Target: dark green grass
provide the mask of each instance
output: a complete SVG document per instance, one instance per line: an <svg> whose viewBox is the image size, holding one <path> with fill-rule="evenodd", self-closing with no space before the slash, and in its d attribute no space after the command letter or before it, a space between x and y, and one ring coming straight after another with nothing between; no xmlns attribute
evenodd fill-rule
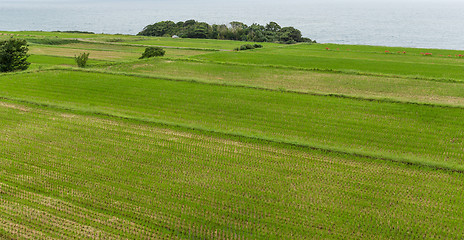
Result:
<svg viewBox="0 0 464 240"><path fill-rule="evenodd" d="M359 100L333 97L259 90L254 89L181 82L93 73L56 71L33 74L6 75L0 78L0 96L63 107L181 125L203 129L308 145L314 147L374 156L397 161L405 161L460 170L463 166L464 110L459 108L438 107L421 105Z"/></svg>
<svg viewBox="0 0 464 240"><path fill-rule="evenodd" d="M48 45L62 45L74 43L78 43L80 42L79 40L71 39L52 38L35 38L26 40L30 43Z"/></svg>
<svg viewBox="0 0 464 240"><path fill-rule="evenodd" d="M354 239L404 239L441 238L462 239L464 198L462 189L463 175L342 154L336 154L243 138L231 138L224 135L104 117L81 115L75 112L57 111L4 101L0 101L0 163L2 167L0 177L0 233L15 239L22 238L73 239L77 238L178 239Z"/></svg>

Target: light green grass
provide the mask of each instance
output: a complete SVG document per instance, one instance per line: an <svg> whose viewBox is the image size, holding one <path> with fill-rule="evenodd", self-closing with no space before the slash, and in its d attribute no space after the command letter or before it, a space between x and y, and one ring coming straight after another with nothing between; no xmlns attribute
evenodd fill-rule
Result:
<svg viewBox="0 0 464 240"><path fill-rule="evenodd" d="M97 50L81 49L77 49L62 47L51 46L37 45L31 45L29 52L30 54L39 55L55 56L66 57L73 57L85 52L90 54L89 58L100 60L114 61L127 60L134 60L138 58L141 54L131 52L115 51L105 51Z"/></svg>
<svg viewBox="0 0 464 240"><path fill-rule="evenodd" d="M205 62L183 61L158 59L107 66L101 68L109 71L131 73L137 73L160 77L168 77L211 83L239 85L286 91L295 91L305 93L340 94L357 97L370 98L387 98L400 101L417 102L460 106L464 106L464 88L462 83L458 83L427 81L404 78L396 78L320 72L245 65L234 65Z"/></svg>
<svg viewBox="0 0 464 240"><path fill-rule="evenodd" d="M416 54L410 55L388 54L377 52L328 51L323 49L323 45L299 45L270 49L264 49L234 52L217 52L195 57L204 60L223 62L233 62L247 64L270 65L293 67L300 68L313 69L332 70L357 73L365 73L426 78L463 81L464 79L462 72L464 64L464 58L426 57Z"/></svg>
<svg viewBox="0 0 464 240"><path fill-rule="evenodd" d="M329 51L353 52L358 52L373 53L384 54L387 50L393 55L400 55L409 56L410 54L419 55L422 53L432 53L434 57L440 57L442 54L444 58L450 55L454 58L456 54L463 54L464 50L458 50L436 49L413 48L399 47L373 46L365 45L355 45L333 44L316 44L312 45L304 44L299 44L297 45L292 45L291 47L292 49L311 50L319 50L326 51L326 48L329 48ZM406 51L406 54L402 53Z"/></svg>
<svg viewBox="0 0 464 240"><path fill-rule="evenodd" d="M22 38L31 37L52 38L50 37L57 38L102 38L106 36L112 36L114 35L100 34L86 34L74 33L54 32L32 31L0 31L0 33L7 34L11 36L19 37Z"/></svg>
<svg viewBox="0 0 464 240"><path fill-rule="evenodd" d="M73 57L84 52L90 53L90 59L113 61L119 61L136 60L141 56L145 49L145 47L129 46L125 45L107 44L83 42L81 43L75 43L56 46L33 44L29 46L29 53L35 55L57 56L62 57ZM211 51L192 50L186 49L166 48L165 51L166 52L165 57L186 57L208 53Z"/></svg>
<svg viewBox="0 0 464 240"><path fill-rule="evenodd" d="M64 45L59 47L64 47L74 49L105 51L118 52L135 53L139 54L139 57L143 53L146 47L142 46L134 45L120 44L118 43L114 44L110 43L90 42L80 42L82 43L77 43ZM210 51L206 51L193 49L173 48L165 48L166 57L185 57L203 54L212 52Z"/></svg>
<svg viewBox="0 0 464 240"><path fill-rule="evenodd" d="M265 91L254 89L231 87L184 82L177 82L145 78L129 77L95 73L57 71L32 74L22 74L0 77L0 96L75 109L80 109L174 124L186 125L209 130L303 144L315 147L384 157L389 159L422 163L448 167L452 169L460 169L464 166L462 149L464 142L464 109L456 108L447 108L410 104L369 101L292 93Z"/></svg>
<svg viewBox="0 0 464 240"><path fill-rule="evenodd" d="M40 67L46 67L65 66L77 66L76 62L75 62L74 58L68 57L53 56L43 55L32 55L27 59L29 60L27 61L31 63L30 68L31 69L36 69ZM108 61L103 61L91 59L89 59L88 62L89 65L104 63Z"/></svg>
<svg viewBox="0 0 464 240"><path fill-rule="evenodd" d="M200 39L184 39L182 38L174 39L166 37L145 37L136 41L125 41L125 43L132 44L148 45L161 46L182 47L193 48L214 49L221 50L232 50L235 48L245 44L254 44L254 42L247 42L227 40L222 40ZM264 48L271 47L282 46L281 44L271 43L258 43L264 46Z"/></svg>
<svg viewBox="0 0 464 240"><path fill-rule="evenodd" d="M0 100L0 143L2 173L0 177L0 224L1 234L8 238L45 238L49 239L112 238L143 239L147 238L192 239L352 239L441 238L458 239L463 237L462 228L464 206L462 189L463 175L344 155L331 154L285 145L262 142L158 125L85 115L63 111L54 111Z"/></svg>
<svg viewBox="0 0 464 240"><path fill-rule="evenodd" d="M31 44L31 71L0 74L0 239L349 239L463 239L464 124L462 59L452 56L463 51L321 44L278 45L266 43L263 49L237 52L215 50L231 50L245 42L191 39L152 38L139 36L35 32L0 32L0 39L9 38L11 33L22 39L79 39L79 43L54 46ZM137 60L146 46L166 46L167 57L144 60ZM71 51L91 52L102 60L90 59L88 69L77 69ZM432 52L434 57L422 57L420 52Z"/></svg>

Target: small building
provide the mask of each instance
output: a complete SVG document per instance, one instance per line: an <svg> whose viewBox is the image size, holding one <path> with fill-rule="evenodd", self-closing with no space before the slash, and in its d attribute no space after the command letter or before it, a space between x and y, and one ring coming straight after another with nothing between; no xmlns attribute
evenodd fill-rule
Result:
<svg viewBox="0 0 464 240"><path fill-rule="evenodd" d="M172 37L173 39L178 38L180 37L176 35L173 35Z"/></svg>

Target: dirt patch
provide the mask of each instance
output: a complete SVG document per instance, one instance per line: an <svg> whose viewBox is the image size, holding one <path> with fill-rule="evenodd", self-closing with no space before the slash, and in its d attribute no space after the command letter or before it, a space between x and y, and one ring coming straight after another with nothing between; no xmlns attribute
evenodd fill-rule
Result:
<svg viewBox="0 0 464 240"><path fill-rule="evenodd" d="M25 112L29 112L29 109L23 106L18 105L9 103L1 102L0 101L0 106L2 107L14 109L19 110Z"/></svg>

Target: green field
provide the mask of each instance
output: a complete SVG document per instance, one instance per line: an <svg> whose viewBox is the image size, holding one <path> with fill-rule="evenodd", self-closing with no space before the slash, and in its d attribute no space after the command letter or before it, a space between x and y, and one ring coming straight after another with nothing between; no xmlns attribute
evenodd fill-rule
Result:
<svg viewBox="0 0 464 240"><path fill-rule="evenodd" d="M0 74L0 239L338 239L464 239L464 217L464 59L457 56L461 51L324 44L305 44L291 45L265 44L262 49L233 52L242 42L211 40L159 38L117 35L28 32L1 32L0 38L18 37L30 40L30 71ZM138 60L146 46L164 46L166 57ZM82 52L90 52L89 67L76 68L73 57ZM43 38L75 39L79 42L51 45ZM432 56L422 56L422 52L431 52Z"/></svg>

